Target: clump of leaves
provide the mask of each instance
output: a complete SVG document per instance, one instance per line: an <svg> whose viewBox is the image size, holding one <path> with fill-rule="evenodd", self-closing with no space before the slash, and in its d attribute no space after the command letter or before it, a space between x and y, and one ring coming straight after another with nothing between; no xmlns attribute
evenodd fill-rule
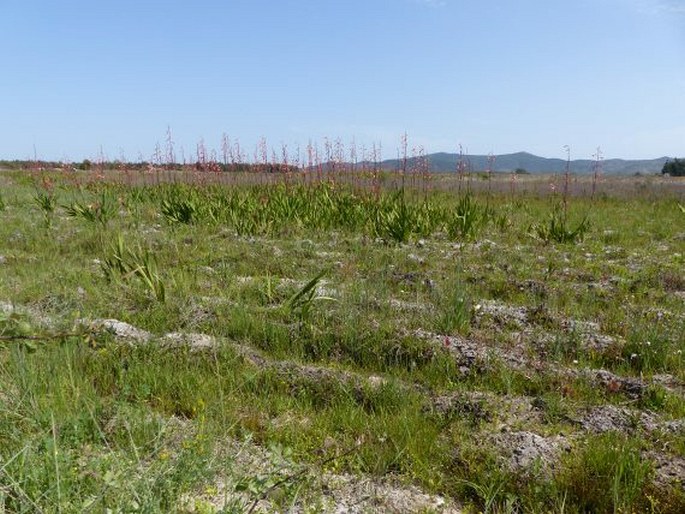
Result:
<svg viewBox="0 0 685 514"><path fill-rule="evenodd" d="M251 216L234 210L229 213L230 220L238 236L243 237L256 236L260 231L260 226L256 216Z"/></svg>
<svg viewBox="0 0 685 514"><path fill-rule="evenodd" d="M392 196L391 200L381 205L376 212L373 222L373 229L376 236L388 241L399 243L404 243L408 241L414 228L414 220L410 209L405 200L403 191L400 191Z"/></svg>
<svg viewBox="0 0 685 514"><path fill-rule="evenodd" d="M315 302L326 300L331 301L335 299L318 293L318 285L325 274L327 270L323 270L308 282L298 291L285 302L284 306L289 313L296 315L299 319L301 327L305 327L312 328L310 322L312 310Z"/></svg>
<svg viewBox="0 0 685 514"><path fill-rule="evenodd" d="M72 202L71 204L63 206L68 216L82 219L90 223L102 225L103 229L108 223L117 213L117 204L116 199L109 193L103 190L97 202L92 203Z"/></svg>
<svg viewBox="0 0 685 514"><path fill-rule="evenodd" d="M553 210L546 223L539 223L531 225L531 232L532 236L546 243L554 242L564 244L582 241L590 226L589 216L585 216L577 225L572 226L567 213L563 208L557 206Z"/></svg>
<svg viewBox="0 0 685 514"><path fill-rule="evenodd" d="M109 254L103 260L101 266L106 279L111 282L117 279L125 281L132 277L136 277L143 283L154 298L161 302L165 302L166 294L165 284L158 271L155 259L148 250L126 248L123 237L120 233L115 242L111 245Z"/></svg>
<svg viewBox="0 0 685 514"><path fill-rule="evenodd" d="M34 197L34 202L42 212L44 220L45 227L49 229L52 225L52 218L57 205L57 198L52 191L38 191Z"/></svg>
<svg viewBox="0 0 685 514"><path fill-rule="evenodd" d="M461 197L453 214L447 225L447 231L450 237L455 238L468 239L473 238L480 223L485 217L485 213L473 198L471 194L467 194ZM487 214L490 215L489 211Z"/></svg>
<svg viewBox="0 0 685 514"><path fill-rule="evenodd" d="M193 223L198 218L198 208L194 201L190 199L172 198L162 200L161 209L161 213L168 221L176 223L189 224Z"/></svg>

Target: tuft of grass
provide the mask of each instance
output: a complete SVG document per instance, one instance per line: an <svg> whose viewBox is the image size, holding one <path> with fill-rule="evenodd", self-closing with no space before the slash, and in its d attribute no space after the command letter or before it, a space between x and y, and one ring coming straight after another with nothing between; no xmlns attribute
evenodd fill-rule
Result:
<svg viewBox="0 0 685 514"><path fill-rule="evenodd" d="M437 309L437 314L435 322L438 333L446 335L461 334L467 334L469 330L472 314L472 303L463 284L457 283L447 287L441 296Z"/></svg>
<svg viewBox="0 0 685 514"><path fill-rule="evenodd" d="M650 484L649 480L652 472L652 465L640 455L641 446L640 442L615 432L611 432L598 436L589 437L581 448L568 457L559 478L560 485L568 491L568 500L582 512L648 512L650 507L646 493Z"/></svg>

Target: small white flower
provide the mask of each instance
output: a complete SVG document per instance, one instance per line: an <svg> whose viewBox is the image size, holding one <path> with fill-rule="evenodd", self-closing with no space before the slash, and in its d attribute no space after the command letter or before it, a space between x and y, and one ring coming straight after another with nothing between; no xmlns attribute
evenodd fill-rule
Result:
<svg viewBox="0 0 685 514"><path fill-rule="evenodd" d="M580 362L577 360L573 360L573 364L576 365Z"/></svg>
<svg viewBox="0 0 685 514"><path fill-rule="evenodd" d="M645 342L646 346L651 346L651 342L649 341L647 341Z"/></svg>
<svg viewBox="0 0 685 514"><path fill-rule="evenodd" d="M634 353L632 355L631 353L630 359L632 360L638 357L638 354Z"/></svg>

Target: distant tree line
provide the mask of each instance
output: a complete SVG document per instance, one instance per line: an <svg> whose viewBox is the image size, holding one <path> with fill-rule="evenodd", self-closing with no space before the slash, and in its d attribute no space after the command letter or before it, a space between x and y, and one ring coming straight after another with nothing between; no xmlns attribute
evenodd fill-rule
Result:
<svg viewBox="0 0 685 514"><path fill-rule="evenodd" d="M0 169L15 170L79 170L83 171L100 170L115 170L144 171L152 169L181 170L193 169L197 171L212 172L259 172L274 173L297 172L302 170L296 166L279 163L225 163L213 161L199 162L186 164L174 163L154 164L147 161L132 162L112 161L104 161L94 162L88 159L78 162L68 162L21 160L0 160Z"/></svg>
<svg viewBox="0 0 685 514"><path fill-rule="evenodd" d="M680 159L676 158L672 161L667 161L664 165L662 169L662 174L667 174L671 176L679 176L677 177L685 176L685 159Z"/></svg>
<svg viewBox="0 0 685 514"><path fill-rule="evenodd" d="M39 168L44 169L50 169L63 168L63 163L50 161L40 161L18 160L0 160L0 168L12 170L33 169Z"/></svg>

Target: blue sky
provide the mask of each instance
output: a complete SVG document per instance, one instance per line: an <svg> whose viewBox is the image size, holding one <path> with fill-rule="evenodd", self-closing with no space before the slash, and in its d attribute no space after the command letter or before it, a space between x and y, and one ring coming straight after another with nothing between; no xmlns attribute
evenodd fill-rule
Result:
<svg viewBox="0 0 685 514"><path fill-rule="evenodd" d="M293 1L231 0L158 1L154 0L3 0L0 13L4 78L0 82L0 158L29 158L35 150L39 158L79 160L98 156L101 147L107 158L148 159L170 126L178 154L192 155L200 138L218 151L223 132L240 143L251 154L262 136L274 147L304 148L309 140L340 139L346 146L354 139L358 147L381 143L384 157L395 157L403 132L409 133L409 146L422 146L426 152L458 150L459 143L471 153L507 153L523 150L547 157L565 157L564 145L570 145L573 158L589 158L599 145L606 157L644 158L685 155L685 0L518 0L514 1L404 0Z"/></svg>

